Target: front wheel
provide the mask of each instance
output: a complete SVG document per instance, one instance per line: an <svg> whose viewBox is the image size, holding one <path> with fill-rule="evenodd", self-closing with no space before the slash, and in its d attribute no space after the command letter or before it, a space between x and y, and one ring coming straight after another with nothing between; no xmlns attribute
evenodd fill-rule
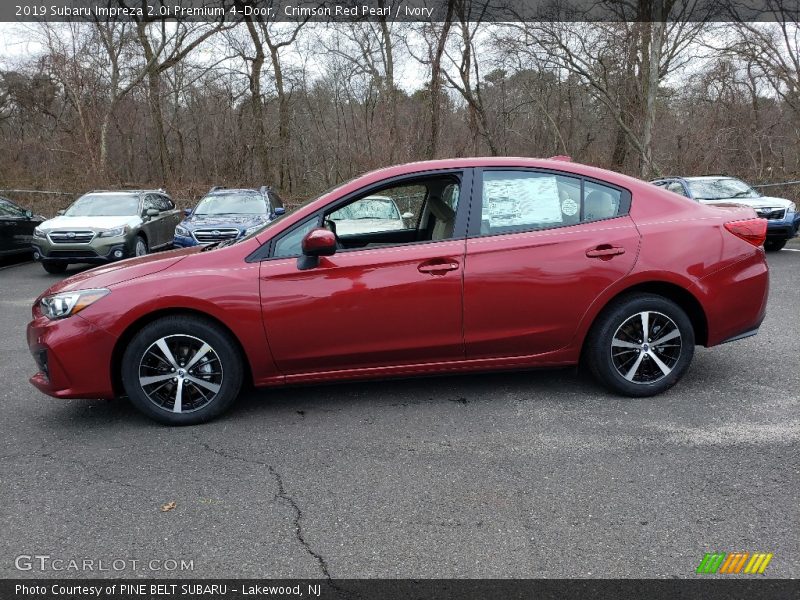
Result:
<svg viewBox="0 0 800 600"><path fill-rule="evenodd" d="M786 239L767 239L764 243L764 249L769 252L780 251L786 245L787 241Z"/></svg>
<svg viewBox="0 0 800 600"><path fill-rule="evenodd" d="M149 250L147 242L142 235L136 237L134 248L134 254L136 257L143 256L147 255Z"/></svg>
<svg viewBox="0 0 800 600"><path fill-rule="evenodd" d="M236 399L242 384L243 374L241 353L229 334L218 325L206 319L188 316L172 316L159 319L147 325L133 337L123 356L121 371L123 387L135 407L148 416L162 423L173 425L195 424L211 420L229 408Z"/></svg>
<svg viewBox="0 0 800 600"><path fill-rule="evenodd" d="M590 332L587 341L586 358L591 371L600 382L613 391L630 397L642 397L656 395L672 387L687 371L693 357L695 341L693 326L685 312L672 300L653 294L637 294L620 299L602 313Z"/></svg>

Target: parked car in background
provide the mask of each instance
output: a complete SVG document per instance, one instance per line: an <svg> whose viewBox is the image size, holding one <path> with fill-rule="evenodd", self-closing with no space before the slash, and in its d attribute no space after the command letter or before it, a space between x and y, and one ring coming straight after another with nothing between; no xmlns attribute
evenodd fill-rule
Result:
<svg viewBox="0 0 800 600"><path fill-rule="evenodd" d="M189 248L137 259L67 278L44 292L34 303L26 338L38 368L30 382L46 394L62 398L107 398L125 396L143 413L166 424L192 424L212 419L231 406L245 381L261 386L472 371L572 365L584 360L599 381L619 395L648 397L671 388L689 368L696 344L709 347L755 334L765 316L769 274L763 247L767 223L747 207L714 208L685 200L645 182L610 171L564 161L493 157L418 162L374 171L350 181L245 236L201 248ZM359 214L364 199L413 197L416 217L404 227L339 235L330 225L335 214Z"/></svg>
<svg viewBox="0 0 800 600"><path fill-rule="evenodd" d="M742 204L754 208L759 217L767 219L767 237L764 244L765 251L776 251L782 249L788 240L796 236L800 225L800 216L795 203L787 199L763 196L749 185L739 179L727 176L699 176L697 177L665 177L652 181L655 185L705 204L714 205L726 205L732 203Z"/></svg>
<svg viewBox="0 0 800 600"><path fill-rule="evenodd" d="M103 263L146 254L153 250L163 249L172 245L175 227L182 216L169 196L162 190L125 190L113 191L99 190L83 195L57 217L43 222L34 230L32 246L35 260L39 261L48 273L63 273L69 264L80 263Z"/></svg>
<svg viewBox="0 0 800 600"><path fill-rule="evenodd" d="M218 186L211 188L194 209L185 211L186 217L175 229L174 242L175 247L186 247L209 244L244 237L253 233L275 218L285 213L282 201L274 190L268 186L263 186L259 189L231 189Z"/></svg>
<svg viewBox="0 0 800 600"><path fill-rule="evenodd" d="M401 214L395 200L387 196L380 196L372 195L349 205L331 214L329 220L333 222L338 236L344 236L373 231L386 231L407 229L406 220L414 218L414 214L410 212Z"/></svg>
<svg viewBox="0 0 800 600"><path fill-rule="evenodd" d="M34 229L44 221L44 217L35 215L29 210L24 209L10 200L0 197L0 257L21 254L31 254L31 243Z"/></svg>

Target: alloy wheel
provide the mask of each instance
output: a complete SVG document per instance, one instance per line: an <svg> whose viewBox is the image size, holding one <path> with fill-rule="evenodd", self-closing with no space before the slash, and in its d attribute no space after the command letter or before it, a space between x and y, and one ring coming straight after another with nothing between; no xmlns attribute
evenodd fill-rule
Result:
<svg viewBox="0 0 800 600"><path fill-rule="evenodd" d="M142 356L139 365L139 385L149 400L162 410L177 413L195 412L213 401L221 389L223 378L223 366L218 354L207 342L199 338L183 334L164 336L151 344Z"/></svg>
<svg viewBox="0 0 800 600"><path fill-rule="evenodd" d="M611 343L611 354L612 362L619 375L631 383L640 384L651 384L660 380L669 375L678 363L681 354L682 340L680 329L672 319L663 313L652 311L642 311L628 318L617 328Z"/></svg>

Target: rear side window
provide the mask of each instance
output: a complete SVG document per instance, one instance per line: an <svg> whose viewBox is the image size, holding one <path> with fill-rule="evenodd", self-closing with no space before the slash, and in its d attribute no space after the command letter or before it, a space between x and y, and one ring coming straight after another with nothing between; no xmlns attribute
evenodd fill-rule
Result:
<svg viewBox="0 0 800 600"><path fill-rule="evenodd" d="M613 218L627 213L622 190L577 177L541 172L511 171L484 171L481 210L481 235L490 235L518 231L548 229Z"/></svg>

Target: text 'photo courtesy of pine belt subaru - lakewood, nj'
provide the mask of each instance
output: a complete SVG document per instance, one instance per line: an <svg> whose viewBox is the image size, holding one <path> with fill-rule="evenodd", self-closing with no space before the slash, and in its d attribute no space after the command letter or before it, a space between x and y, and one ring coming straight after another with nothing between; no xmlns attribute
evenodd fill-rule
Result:
<svg viewBox="0 0 800 600"><path fill-rule="evenodd" d="M121 190L117 191L94 191L83 195L57 217L41 223L34 231L32 244L34 259L41 262L44 269L50 273L63 273L69 264L84 263L104 263L147 254L151 251L171 246L175 227L182 216L170 197L162 190Z"/></svg>
<svg viewBox="0 0 800 600"><path fill-rule="evenodd" d="M518 158L472 158L413 163L374 171L339 186L242 238L137 258L83 272L54 285L36 300L26 336L39 370L30 380L41 391L58 398L109 398L127 396L140 411L165 424L188 424L207 421L229 408L246 382L261 386L440 373L572 365L583 361L602 384L623 396L650 396L671 388L689 368L696 345L713 346L755 334L765 316L769 273L762 246L767 225L750 207L709 207L625 175L562 160ZM408 216L404 228L384 229L385 214L375 215L375 228L340 229L337 224L365 214L350 207L369 198L392 199Z"/></svg>
<svg viewBox="0 0 800 600"><path fill-rule="evenodd" d="M282 201L274 190L268 186L262 186L259 190L251 189L232 189L215 186L202 198L194 209L185 211L186 217L174 230L174 247L187 247L225 241L247 236L259 229L267 222L285 213Z"/></svg>

